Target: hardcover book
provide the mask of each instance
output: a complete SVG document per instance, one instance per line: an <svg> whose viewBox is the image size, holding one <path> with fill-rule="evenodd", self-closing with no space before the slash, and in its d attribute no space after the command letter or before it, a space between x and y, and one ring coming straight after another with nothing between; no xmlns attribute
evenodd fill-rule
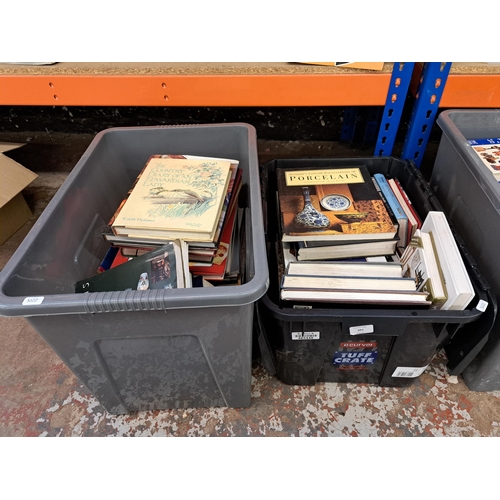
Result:
<svg viewBox="0 0 500 500"><path fill-rule="evenodd" d="M153 251L138 257L133 258L107 270L87 279L81 280L75 283L75 293L133 290L183 288L187 286L184 278L185 268L183 263L181 243L173 241Z"/></svg>
<svg viewBox="0 0 500 500"><path fill-rule="evenodd" d="M285 272L289 275L318 276L346 276L402 278L402 265L398 262L352 262L348 261L328 262L305 262L293 261L288 264Z"/></svg>
<svg viewBox="0 0 500 500"><path fill-rule="evenodd" d="M124 255L121 251L118 251L116 255L110 268L113 268L118 266L124 263L129 261L132 257Z"/></svg>
<svg viewBox="0 0 500 500"><path fill-rule="evenodd" d="M169 158L154 156L149 161L141 173L130 194L123 204L111 226L114 234L135 237L144 236L150 238L179 238L189 241L213 241L221 214L231 175L231 160Z"/></svg>
<svg viewBox="0 0 500 500"><path fill-rule="evenodd" d="M385 176L380 173L375 173L373 177L374 181L380 190L382 197L389 206L398 223L398 231L399 241L398 246L404 249L408 242L407 238L408 232L408 218L404 210L393 191L389 185Z"/></svg>
<svg viewBox="0 0 500 500"><path fill-rule="evenodd" d="M392 179L388 179L388 183L403 209L408 219L407 243L411 240L416 230L421 228L422 222L411 202L398 179L394 178Z"/></svg>
<svg viewBox="0 0 500 500"><path fill-rule="evenodd" d="M400 305L429 306L430 302L427 299L427 294L423 292L401 291L383 291L361 290L327 290L289 289L283 288L280 292L280 296L282 300L310 302L352 303L386 305Z"/></svg>
<svg viewBox="0 0 500 500"><path fill-rule="evenodd" d="M301 170L291 170L277 169L278 199L282 236L282 241L347 241L392 239L398 230L373 183L372 179L366 166L361 165L357 167L341 168L329 168Z"/></svg>
<svg viewBox="0 0 500 500"><path fill-rule="evenodd" d="M233 241L234 240L233 235L237 212L236 205L233 205L230 212L221 237L217 251L209 266L198 265L194 264L189 265L192 275L201 275L208 279L221 280L225 277L230 249Z"/></svg>
<svg viewBox="0 0 500 500"><path fill-rule="evenodd" d="M357 291L362 290L389 291L416 291L416 284L414 279L409 277L399 277L395 278L379 277L343 276L299 276L287 274L282 279L281 287L287 289L296 288L313 290L314 289L345 290Z"/></svg>
<svg viewBox="0 0 500 500"><path fill-rule="evenodd" d="M331 245L325 243L321 245L313 245L317 242L297 242L297 260L301 261L310 260L324 260L363 257L391 255L395 253L399 238L393 238L389 240L377 240L366 242L360 242Z"/></svg>
<svg viewBox="0 0 500 500"><path fill-rule="evenodd" d="M435 248L431 234L417 230L414 236L403 253L400 260L403 267L403 275L411 277L415 280L417 290L427 292L432 303L432 308L439 308L446 301L447 297L444 281L441 270L437 262Z"/></svg>
<svg viewBox="0 0 500 500"><path fill-rule="evenodd" d="M500 138L485 138L481 139L472 139L467 141L468 143L478 156L482 162L494 176L497 181L500 181Z"/></svg>
<svg viewBox="0 0 500 500"><path fill-rule="evenodd" d="M452 232L447 220L443 212L433 211L429 211L422 226L422 232L430 233L435 246L437 261L442 273L447 294L447 300L440 308L444 310L463 310L469 303L475 295L469 276Z"/></svg>
<svg viewBox="0 0 500 500"><path fill-rule="evenodd" d="M218 243L225 220L229 204L237 201L237 196L235 192L240 187L241 183L242 172L239 168L239 161L234 159L227 160L218 158L194 156L190 155L155 155L151 158L166 158L177 159L200 160L219 160L230 161L231 165L231 172L226 196L215 233L213 241L204 242L200 241L193 242L192 244L199 248L212 249L214 255L217 250ZM142 175L147 165L146 164L123 200L102 232L103 238L111 244L123 246L131 245L138 246L153 246L158 247L165 243L165 238L161 236L151 237L144 235L139 235L135 237L128 235L118 235L113 231L112 226L117 217L138 181Z"/></svg>

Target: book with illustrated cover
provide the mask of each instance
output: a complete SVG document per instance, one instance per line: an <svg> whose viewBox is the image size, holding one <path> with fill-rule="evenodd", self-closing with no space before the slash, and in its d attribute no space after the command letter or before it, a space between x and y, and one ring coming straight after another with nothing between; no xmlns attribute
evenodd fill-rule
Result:
<svg viewBox="0 0 500 500"><path fill-rule="evenodd" d="M472 139L467 141L468 143L478 156L482 162L494 176L497 181L500 181L500 137L498 138L492 138Z"/></svg>
<svg viewBox="0 0 500 500"><path fill-rule="evenodd" d="M213 242L231 177L231 160L173 158L152 156L146 165L111 225L114 234L136 238L143 236L149 238L177 238L189 241L202 241Z"/></svg>
<svg viewBox="0 0 500 500"><path fill-rule="evenodd" d="M440 309L447 310L461 310L465 309L474 296L474 290L458 247L448 222L444 213L437 211L429 211L422 225L421 231L431 234L436 252L436 256L438 265L441 270L447 295L447 300L441 305Z"/></svg>
<svg viewBox="0 0 500 500"><path fill-rule="evenodd" d="M172 241L153 251L138 257L133 258L94 276L75 283L75 293L113 291L159 289L183 288L190 284L185 281L185 268L180 241Z"/></svg>
<svg viewBox="0 0 500 500"><path fill-rule="evenodd" d="M396 235L397 229L374 184L366 166L362 165L356 167L334 168L315 168L299 170L276 169L278 186L278 204L283 241L348 241L392 239Z"/></svg>
<svg viewBox="0 0 500 500"><path fill-rule="evenodd" d="M154 155L150 158L161 158L197 160L222 160L231 162L231 172L226 195L213 241L203 242L193 242L198 248L209 248L213 250L212 256L215 254L229 204L233 198L233 191L241 182L242 171L239 167L239 160L188 155ZM135 237L128 235L116 235L112 228L112 225L120 212L135 186L139 180L147 166L147 162L129 190L125 198L123 199L105 228L102 234L104 239L110 243L121 246L134 245L151 246L158 247L165 243L165 238L161 237L148 237L144 235L139 235Z"/></svg>
<svg viewBox="0 0 500 500"><path fill-rule="evenodd" d="M432 303L432 308L438 309L447 300L447 295L441 270L436 259L436 252L432 235L418 230L401 256L401 263L403 267L403 275L414 278L416 283L417 290L427 292Z"/></svg>

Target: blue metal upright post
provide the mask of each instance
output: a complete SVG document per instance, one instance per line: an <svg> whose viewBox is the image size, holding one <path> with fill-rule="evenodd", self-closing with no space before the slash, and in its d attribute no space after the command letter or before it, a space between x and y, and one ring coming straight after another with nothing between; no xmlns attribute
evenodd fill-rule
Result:
<svg viewBox="0 0 500 500"><path fill-rule="evenodd" d="M387 96L375 149L374 156L391 156L404 106L415 63L411 62L404 63L394 63L393 70Z"/></svg>
<svg viewBox="0 0 500 500"><path fill-rule="evenodd" d="M368 108L367 118L363 140L363 147L371 145L377 141L380 125L382 110L378 107Z"/></svg>
<svg viewBox="0 0 500 500"><path fill-rule="evenodd" d="M412 160L419 168L420 166L437 113L439 105L449 72L452 63L427 62L424 65L408 130L405 140L402 153L402 158L408 160Z"/></svg>
<svg viewBox="0 0 500 500"><path fill-rule="evenodd" d="M355 130L356 126L358 107L345 107L344 113L340 136L340 142L352 142L354 138Z"/></svg>

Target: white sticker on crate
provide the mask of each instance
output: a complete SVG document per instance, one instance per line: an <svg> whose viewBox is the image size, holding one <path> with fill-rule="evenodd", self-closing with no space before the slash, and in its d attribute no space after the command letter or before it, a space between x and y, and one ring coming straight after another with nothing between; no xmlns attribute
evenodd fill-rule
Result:
<svg viewBox="0 0 500 500"><path fill-rule="evenodd" d="M359 335L363 334L372 333L374 332L374 326L372 325L362 325L358 326L350 327L349 330L350 335Z"/></svg>
<svg viewBox="0 0 500 500"><path fill-rule="evenodd" d="M424 367L397 367L392 376L396 378L414 378L418 377L425 371L428 365Z"/></svg>
<svg viewBox="0 0 500 500"><path fill-rule="evenodd" d="M22 304L23 306L28 305L39 305L43 302L44 298L43 296L39 297L27 297L23 300Z"/></svg>
<svg viewBox="0 0 500 500"><path fill-rule="evenodd" d="M292 340L319 340L320 338L320 332L318 331L314 331L312 332L291 332Z"/></svg>
<svg viewBox="0 0 500 500"><path fill-rule="evenodd" d="M481 299L480 301L479 299L476 309L482 312L484 312L486 309L488 305L488 302Z"/></svg>

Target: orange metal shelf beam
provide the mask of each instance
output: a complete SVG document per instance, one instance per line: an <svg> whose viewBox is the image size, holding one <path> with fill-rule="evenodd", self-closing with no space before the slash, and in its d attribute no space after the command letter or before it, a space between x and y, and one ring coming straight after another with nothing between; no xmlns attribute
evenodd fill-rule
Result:
<svg viewBox="0 0 500 500"><path fill-rule="evenodd" d="M228 75L14 75L0 75L0 105L112 106L340 106L385 106L391 73L376 74L346 74Z"/></svg>
<svg viewBox="0 0 500 500"><path fill-rule="evenodd" d="M500 74L490 75L468 75L450 74L447 81L439 107L452 108L500 108Z"/></svg>
<svg viewBox="0 0 500 500"><path fill-rule="evenodd" d="M439 105L440 108L500 108L500 73L463 74L450 72ZM423 67L419 64L415 64L415 69L410 86L410 91L415 96Z"/></svg>

